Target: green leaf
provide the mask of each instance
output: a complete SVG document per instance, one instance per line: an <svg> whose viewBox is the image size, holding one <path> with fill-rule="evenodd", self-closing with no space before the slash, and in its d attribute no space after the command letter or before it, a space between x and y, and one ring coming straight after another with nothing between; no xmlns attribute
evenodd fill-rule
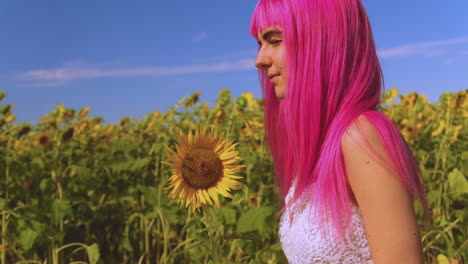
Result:
<svg viewBox="0 0 468 264"><path fill-rule="evenodd" d="M97 244L95 243L90 246L89 245L86 249L88 256L90 264L96 264L99 259L100 255L99 248Z"/></svg>
<svg viewBox="0 0 468 264"><path fill-rule="evenodd" d="M81 178L86 178L90 176L91 174L91 170L89 168L81 166L73 165L71 171L70 176L74 176L76 175Z"/></svg>
<svg viewBox="0 0 468 264"><path fill-rule="evenodd" d="M36 167L41 170L43 170L45 166L44 163L41 158L37 157L34 157L31 162L32 167Z"/></svg>
<svg viewBox="0 0 468 264"><path fill-rule="evenodd" d="M48 178L41 180L40 184L39 185L39 189L44 192L48 191L48 189L47 189L49 185L51 180Z"/></svg>
<svg viewBox="0 0 468 264"><path fill-rule="evenodd" d="M28 250L32 248L34 242L38 235L38 233L28 228L27 229L23 229L20 233L18 241L22 248L27 251Z"/></svg>
<svg viewBox="0 0 468 264"><path fill-rule="evenodd" d="M231 208L226 207L221 210L226 223L227 224L235 224L236 222L236 210L232 208Z"/></svg>
<svg viewBox="0 0 468 264"><path fill-rule="evenodd" d="M0 210L4 210L6 205L6 200L4 198L0 198Z"/></svg>
<svg viewBox="0 0 468 264"><path fill-rule="evenodd" d="M66 200L56 199L58 200L54 200L52 204L52 219L55 224L59 223L64 217L71 214L71 212L70 201Z"/></svg>
<svg viewBox="0 0 468 264"><path fill-rule="evenodd" d="M468 193L468 182L464 176L458 169L454 169L453 171L449 173L448 178L449 185L451 189L457 193L461 194Z"/></svg>
<svg viewBox="0 0 468 264"><path fill-rule="evenodd" d="M429 204L433 204L438 200L441 195L441 193L437 190L432 190L427 193L427 200Z"/></svg>
<svg viewBox="0 0 468 264"><path fill-rule="evenodd" d="M139 159L134 162L131 168L132 171L138 171L145 167L151 162L152 158L150 157L144 157L146 158Z"/></svg>
<svg viewBox="0 0 468 264"><path fill-rule="evenodd" d="M462 165L462 171L465 175L468 174L468 151L464 151L466 152L463 152L462 157L461 155Z"/></svg>
<svg viewBox="0 0 468 264"><path fill-rule="evenodd" d="M155 207L157 206L157 201L156 197L157 193L157 189L154 187L143 187L143 194L146 204L147 202L150 206Z"/></svg>
<svg viewBox="0 0 468 264"><path fill-rule="evenodd" d="M197 219L192 219L183 226L181 234L182 233L183 233L187 231L190 227L195 226L198 224L204 225L203 222Z"/></svg>
<svg viewBox="0 0 468 264"><path fill-rule="evenodd" d="M222 212L221 209L211 207L210 210L209 210L212 216L212 225L217 226L223 225L225 223L224 220L225 220Z"/></svg>
<svg viewBox="0 0 468 264"><path fill-rule="evenodd" d="M263 207L259 208L252 208L244 214L242 214L237 223L237 231L242 233L251 231L258 230L260 234L265 234L267 231L268 223L266 223L266 218L272 215L273 211L271 207Z"/></svg>
<svg viewBox="0 0 468 264"><path fill-rule="evenodd" d="M126 161L118 161L114 163L111 166L111 170L112 168L113 173L118 174L122 173L124 171L130 171L132 166L133 166L134 160L130 160Z"/></svg>
<svg viewBox="0 0 468 264"><path fill-rule="evenodd" d="M282 251L282 249L281 244L277 242L277 243L270 245L270 246L269 248L274 251Z"/></svg>

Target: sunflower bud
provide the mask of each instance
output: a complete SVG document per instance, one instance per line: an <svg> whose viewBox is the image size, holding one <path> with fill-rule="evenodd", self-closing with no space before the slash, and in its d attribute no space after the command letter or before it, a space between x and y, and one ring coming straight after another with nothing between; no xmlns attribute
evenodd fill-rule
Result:
<svg viewBox="0 0 468 264"><path fill-rule="evenodd" d="M8 123L9 123L15 120L16 118L17 117L13 114L9 113L9 114L5 116L5 122Z"/></svg>
<svg viewBox="0 0 468 264"><path fill-rule="evenodd" d="M62 136L62 140L65 142L70 140L73 136L74 132L74 127L69 127L64 133Z"/></svg>
<svg viewBox="0 0 468 264"><path fill-rule="evenodd" d="M387 104L393 101L398 94L398 89L395 87L385 93L384 96L384 100L383 98L382 104Z"/></svg>
<svg viewBox="0 0 468 264"><path fill-rule="evenodd" d="M90 107L85 107L87 108L82 109L79 114L79 118L81 119L87 116L90 110Z"/></svg>
<svg viewBox="0 0 468 264"><path fill-rule="evenodd" d="M247 99L245 97L241 96L237 98L236 102L236 106L235 106L238 111L244 111L244 110L247 105Z"/></svg>
<svg viewBox="0 0 468 264"><path fill-rule="evenodd" d="M72 118L73 118L74 114L75 114L75 110L71 109L69 110L68 110L64 113L63 118L64 120L68 120Z"/></svg>
<svg viewBox="0 0 468 264"><path fill-rule="evenodd" d="M131 117L123 117L125 118L121 119L120 123L119 123L121 127L125 127L130 123L131 119Z"/></svg>
<svg viewBox="0 0 468 264"><path fill-rule="evenodd" d="M408 109L412 109L416 101L417 101L418 95L417 93L411 92L403 99L402 104Z"/></svg>
<svg viewBox="0 0 468 264"><path fill-rule="evenodd" d="M441 120L439 123L439 125L437 129L432 132L431 136L433 137L438 136L442 133L446 126L446 124L445 120Z"/></svg>
<svg viewBox="0 0 468 264"><path fill-rule="evenodd" d="M5 97L6 93L5 95L5 91L0 91L0 101L2 101Z"/></svg>
<svg viewBox="0 0 468 264"><path fill-rule="evenodd" d="M201 94L200 92L195 92L187 99L184 105L184 111L185 111L197 103Z"/></svg>
<svg viewBox="0 0 468 264"><path fill-rule="evenodd" d="M217 101L217 105L221 108L223 108L229 104L231 100L231 92L227 89L223 89L219 92L219 96Z"/></svg>
<svg viewBox="0 0 468 264"><path fill-rule="evenodd" d="M466 102L467 98L467 92L465 91L460 91L462 92L458 92L455 96L451 98L451 101L450 106L452 110L455 110L462 106L465 100Z"/></svg>
<svg viewBox="0 0 468 264"><path fill-rule="evenodd" d="M0 111L3 115L7 115L14 107L13 105L9 104L1 107L0 106Z"/></svg>
<svg viewBox="0 0 468 264"><path fill-rule="evenodd" d="M452 137L450 138L450 142L451 144L455 143L455 142L458 138L459 133L463 126L464 125L457 125L454 129L454 131Z"/></svg>
<svg viewBox="0 0 468 264"><path fill-rule="evenodd" d="M24 125L19 131L17 137L19 138L24 135L30 132L31 131L31 127L30 129L29 125Z"/></svg>

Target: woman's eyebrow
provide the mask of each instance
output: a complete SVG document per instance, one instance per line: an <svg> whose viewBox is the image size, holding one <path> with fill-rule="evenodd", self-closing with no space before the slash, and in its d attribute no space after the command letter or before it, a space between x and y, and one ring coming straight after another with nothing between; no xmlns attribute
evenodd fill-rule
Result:
<svg viewBox="0 0 468 264"><path fill-rule="evenodd" d="M274 29L270 30L266 31L268 32L263 33L262 38L266 40L267 39L273 35L281 35L282 33L282 31L277 29ZM258 41L259 43L261 42L259 41Z"/></svg>
<svg viewBox="0 0 468 264"><path fill-rule="evenodd" d="M264 38L262 39L266 39L270 37L271 35L282 34L282 31L277 29L272 29L274 30L270 30L264 33L262 37Z"/></svg>

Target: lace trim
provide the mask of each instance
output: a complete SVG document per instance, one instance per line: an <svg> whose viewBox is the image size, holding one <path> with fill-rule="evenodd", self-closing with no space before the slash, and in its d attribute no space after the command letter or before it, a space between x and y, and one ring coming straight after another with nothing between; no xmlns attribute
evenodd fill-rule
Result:
<svg viewBox="0 0 468 264"><path fill-rule="evenodd" d="M283 250L289 262L293 264L326 263L373 264L361 214L359 208L351 203L352 211L351 220L345 230L345 245L341 246L332 235L320 231L318 223L311 222L309 219L309 210L304 210L308 204L308 200L301 199L292 206L292 210L285 211L282 215L280 220L278 233ZM291 187L286 198L287 203L291 197L294 187Z"/></svg>

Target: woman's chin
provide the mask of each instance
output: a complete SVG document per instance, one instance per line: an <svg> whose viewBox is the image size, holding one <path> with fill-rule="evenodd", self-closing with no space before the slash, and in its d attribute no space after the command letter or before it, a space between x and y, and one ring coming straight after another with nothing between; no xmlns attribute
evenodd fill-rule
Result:
<svg viewBox="0 0 468 264"><path fill-rule="evenodd" d="M285 95L285 93L283 91L278 89L277 87L275 90L276 97L281 100L284 99Z"/></svg>

